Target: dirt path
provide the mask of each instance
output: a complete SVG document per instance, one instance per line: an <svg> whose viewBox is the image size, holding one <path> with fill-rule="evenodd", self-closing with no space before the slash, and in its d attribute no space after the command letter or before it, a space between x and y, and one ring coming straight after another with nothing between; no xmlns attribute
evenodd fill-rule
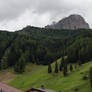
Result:
<svg viewBox="0 0 92 92"><path fill-rule="evenodd" d="M2 83L0 83L0 89L1 87L3 91L6 92L22 92L22 91L15 88L14 88Z"/></svg>

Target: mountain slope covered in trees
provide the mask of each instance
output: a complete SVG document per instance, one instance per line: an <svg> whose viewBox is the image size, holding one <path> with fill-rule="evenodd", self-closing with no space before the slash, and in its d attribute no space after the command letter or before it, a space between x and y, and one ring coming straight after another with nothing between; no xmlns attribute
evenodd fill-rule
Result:
<svg viewBox="0 0 92 92"><path fill-rule="evenodd" d="M92 59L91 57L92 57L90 53L92 52L91 46L92 48L92 41L91 43L92 37L92 30L86 30L82 29L78 30L58 30L50 29L40 28L28 26L24 28L23 29L16 32L6 32L0 31L0 67L1 70L10 67L14 67L15 72L19 72L20 73L24 72L25 65L30 62L35 63L33 64L38 64L47 65L51 63L64 55L68 57L68 62L75 62L84 63Z"/></svg>

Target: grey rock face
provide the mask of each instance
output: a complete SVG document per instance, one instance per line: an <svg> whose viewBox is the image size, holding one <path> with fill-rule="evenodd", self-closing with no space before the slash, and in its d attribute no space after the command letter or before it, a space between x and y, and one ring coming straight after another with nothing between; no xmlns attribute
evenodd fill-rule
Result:
<svg viewBox="0 0 92 92"><path fill-rule="evenodd" d="M78 15L70 15L70 16L63 19L58 22L58 23L46 26L45 28L59 29L69 29L73 30L78 29L90 29L88 22L87 24L84 18L82 16Z"/></svg>

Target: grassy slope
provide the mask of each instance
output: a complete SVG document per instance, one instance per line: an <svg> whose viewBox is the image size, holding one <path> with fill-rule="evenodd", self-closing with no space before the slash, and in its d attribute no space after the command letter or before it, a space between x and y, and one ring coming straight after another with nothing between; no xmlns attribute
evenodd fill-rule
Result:
<svg viewBox="0 0 92 92"><path fill-rule="evenodd" d="M32 64L28 65L26 70L28 71L23 74L17 75L16 78L14 78L10 83L9 81L9 85L10 85L19 89L24 90L25 90L32 87L41 87L41 84L44 84L46 88L51 89L58 91L62 89L63 90L65 91L63 92L74 92L75 87L76 88L79 88L79 91L77 92L91 92L89 86L89 80L84 80L82 79L85 74L86 76L86 74L91 66L92 66L92 62L89 62L89 63L82 65L79 70L75 70L74 72L68 74L70 75L66 77L63 77L63 75L60 71L58 74L51 73L53 74L48 74L47 71L47 66L43 67L45 66L37 66ZM54 69L54 64L52 66Z"/></svg>

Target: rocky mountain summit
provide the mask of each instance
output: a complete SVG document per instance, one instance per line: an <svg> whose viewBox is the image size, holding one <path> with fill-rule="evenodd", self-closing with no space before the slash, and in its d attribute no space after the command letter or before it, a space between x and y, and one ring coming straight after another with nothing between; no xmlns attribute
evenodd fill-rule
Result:
<svg viewBox="0 0 92 92"><path fill-rule="evenodd" d="M51 24L53 25L48 25L44 28L58 29L68 29L72 30L81 29L90 29L89 25L82 16L78 15L71 15L68 17L64 18L58 22L56 23Z"/></svg>

